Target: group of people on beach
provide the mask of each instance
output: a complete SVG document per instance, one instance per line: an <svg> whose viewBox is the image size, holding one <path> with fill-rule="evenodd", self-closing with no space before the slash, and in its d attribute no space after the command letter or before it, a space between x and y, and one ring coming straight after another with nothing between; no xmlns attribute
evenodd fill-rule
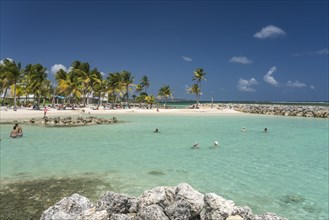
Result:
<svg viewBox="0 0 329 220"><path fill-rule="evenodd" d="M23 135L22 127L20 126L16 123L14 127L13 128L13 129L10 134L10 137L13 138L22 137Z"/></svg>

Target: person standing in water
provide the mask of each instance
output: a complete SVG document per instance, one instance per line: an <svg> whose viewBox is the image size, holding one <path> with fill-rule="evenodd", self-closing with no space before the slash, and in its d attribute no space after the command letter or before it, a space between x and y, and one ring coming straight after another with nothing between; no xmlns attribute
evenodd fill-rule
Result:
<svg viewBox="0 0 329 220"><path fill-rule="evenodd" d="M23 135L22 127L17 124L19 123L16 123L15 126L16 126L17 134L18 137L22 137Z"/></svg>
<svg viewBox="0 0 329 220"><path fill-rule="evenodd" d="M19 135L18 134L16 126L14 126L12 131L11 131L10 136L11 138L15 138Z"/></svg>

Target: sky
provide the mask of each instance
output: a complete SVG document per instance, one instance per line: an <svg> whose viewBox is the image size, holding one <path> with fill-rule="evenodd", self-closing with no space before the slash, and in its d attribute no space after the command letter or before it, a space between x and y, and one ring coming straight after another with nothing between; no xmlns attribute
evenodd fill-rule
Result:
<svg viewBox="0 0 329 220"><path fill-rule="evenodd" d="M194 95L188 94L185 90L196 82L192 80L194 69L203 68L206 80L202 82L202 100L231 101L328 101L328 77L329 73L328 28L329 0L318 0L236 1L189 1L185 0L147 1L93 1L89 0L71 1L59 0L55 1L1 0L1 18L0 59L10 58L23 65L40 63L48 69L48 78L54 81L54 74L60 68L67 70L74 61L88 62L92 68L97 67L105 78L111 73L126 70L133 73L137 85L143 75L147 75L151 83L148 92L157 96L159 88L164 85L170 85L174 98L195 99Z"/></svg>

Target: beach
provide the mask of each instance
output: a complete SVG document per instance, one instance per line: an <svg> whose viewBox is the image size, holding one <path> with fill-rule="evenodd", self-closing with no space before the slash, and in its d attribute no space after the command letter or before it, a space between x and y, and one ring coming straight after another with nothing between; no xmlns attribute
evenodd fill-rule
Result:
<svg viewBox="0 0 329 220"><path fill-rule="evenodd" d="M155 108L149 109L134 108L126 109L105 109L101 108L98 110L92 107L83 108L72 110L58 110L54 108L48 108L47 117L53 117L82 116L86 116L90 115L92 116L120 114L156 114L160 115L175 114L180 114L178 115L187 114L220 114L218 115L246 114L230 109L220 109L207 107L198 109L159 109ZM2 109L0 113L1 122L8 122L16 120L25 120L33 118L40 118L44 117L43 108L39 110L34 110L31 108L20 108L15 111L11 109L6 110Z"/></svg>

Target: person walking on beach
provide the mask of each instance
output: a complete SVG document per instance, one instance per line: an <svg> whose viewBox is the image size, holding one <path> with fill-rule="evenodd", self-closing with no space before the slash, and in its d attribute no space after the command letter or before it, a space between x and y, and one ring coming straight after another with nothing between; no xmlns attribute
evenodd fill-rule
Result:
<svg viewBox="0 0 329 220"><path fill-rule="evenodd" d="M44 107L44 116L45 118L48 110L47 107Z"/></svg>

